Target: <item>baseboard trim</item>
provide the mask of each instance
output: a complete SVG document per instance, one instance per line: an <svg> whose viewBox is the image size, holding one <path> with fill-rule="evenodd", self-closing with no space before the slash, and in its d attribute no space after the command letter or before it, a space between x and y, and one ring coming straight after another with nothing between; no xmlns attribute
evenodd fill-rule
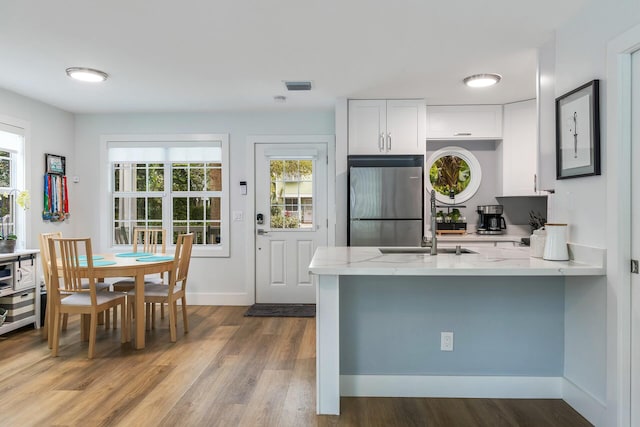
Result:
<svg viewBox="0 0 640 427"><path fill-rule="evenodd" d="M566 378L562 378L562 398L573 408L591 423L596 426L600 426L605 425L606 415L606 404L578 386L574 383Z"/></svg>
<svg viewBox="0 0 640 427"><path fill-rule="evenodd" d="M219 305L242 306L249 306L254 303L252 295L245 293L191 293L187 292L187 303L190 305L197 305L212 306Z"/></svg>
<svg viewBox="0 0 640 427"><path fill-rule="evenodd" d="M422 376L400 375L340 375L340 391L341 396L364 397L444 397L477 398L562 398L563 377L488 376Z"/></svg>

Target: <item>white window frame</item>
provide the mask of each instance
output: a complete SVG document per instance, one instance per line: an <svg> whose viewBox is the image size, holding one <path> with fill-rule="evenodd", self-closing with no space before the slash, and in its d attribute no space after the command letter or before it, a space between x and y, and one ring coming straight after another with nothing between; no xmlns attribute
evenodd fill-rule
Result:
<svg viewBox="0 0 640 427"><path fill-rule="evenodd" d="M34 196L28 185L26 172L27 158L27 145L30 132L30 128L29 123L22 120L13 118L8 116L0 115L0 130L9 133L20 136L22 140L17 147L5 147L0 144L0 150L4 151L11 152L12 172L12 189L3 188L3 190L18 190L14 192L13 220L15 224L14 233L18 237L16 245L16 249L26 249L26 241L29 241L29 228L26 223L30 220L30 210L18 208L16 203L17 195L17 191L28 190L31 196Z"/></svg>
<svg viewBox="0 0 640 427"><path fill-rule="evenodd" d="M114 222L113 213L113 198L112 165L109 159L109 144L121 146L129 144L133 147L138 146L154 146L176 148L183 146L194 147L200 145L204 147L209 146L214 143L221 146L222 180L222 189L220 215L221 226L220 233L220 245L194 245L192 256L197 257L228 257L230 253L230 225L229 204L230 178L229 143L229 134L180 134L178 135L105 135L101 137L101 183L100 188L104 189L104 197L101 197L100 224L107 224L100 231L100 241L112 251L122 251L124 246L115 244L112 231ZM169 234L171 229L170 206L170 196L166 194L167 198L163 202L163 220ZM173 249L173 245L169 242L168 248ZM165 180L170 180L170 176L165 176ZM180 196L180 192L175 192L175 196ZM209 159L202 159L203 163Z"/></svg>

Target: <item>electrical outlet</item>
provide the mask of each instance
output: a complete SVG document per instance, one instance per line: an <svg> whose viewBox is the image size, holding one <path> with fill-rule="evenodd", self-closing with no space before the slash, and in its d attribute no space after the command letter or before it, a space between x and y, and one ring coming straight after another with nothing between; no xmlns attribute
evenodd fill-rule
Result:
<svg viewBox="0 0 640 427"><path fill-rule="evenodd" d="M453 332L441 332L441 351L453 351Z"/></svg>
<svg viewBox="0 0 640 427"><path fill-rule="evenodd" d="M243 221L243 211L234 211L233 214L233 220L236 221Z"/></svg>

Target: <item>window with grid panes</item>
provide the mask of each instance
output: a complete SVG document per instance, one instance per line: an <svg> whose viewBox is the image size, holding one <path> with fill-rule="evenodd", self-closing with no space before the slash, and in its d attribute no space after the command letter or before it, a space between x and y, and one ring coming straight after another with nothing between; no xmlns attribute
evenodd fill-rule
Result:
<svg viewBox="0 0 640 427"><path fill-rule="evenodd" d="M171 238L170 244L175 244L178 234L194 232L194 244L199 247L222 250L221 255L228 254L228 185L226 177L228 164L227 137L217 141L193 143L159 142L155 145L148 142L136 146L135 141L128 144L120 142L108 143L112 174L112 215L113 245L130 245L133 227L164 227Z"/></svg>

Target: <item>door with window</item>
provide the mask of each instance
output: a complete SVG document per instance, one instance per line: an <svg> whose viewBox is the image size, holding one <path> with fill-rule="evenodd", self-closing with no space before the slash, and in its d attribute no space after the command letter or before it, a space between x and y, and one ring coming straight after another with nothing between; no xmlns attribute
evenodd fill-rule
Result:
<svg viewBox="0 0 640 427"><path fill-rule="evenodd" d="M256 223L256 303L315 303L315 288L308 267L316 248L327 244L327 144L255 144L255 168L256 210L254 219Z"/></svg>

